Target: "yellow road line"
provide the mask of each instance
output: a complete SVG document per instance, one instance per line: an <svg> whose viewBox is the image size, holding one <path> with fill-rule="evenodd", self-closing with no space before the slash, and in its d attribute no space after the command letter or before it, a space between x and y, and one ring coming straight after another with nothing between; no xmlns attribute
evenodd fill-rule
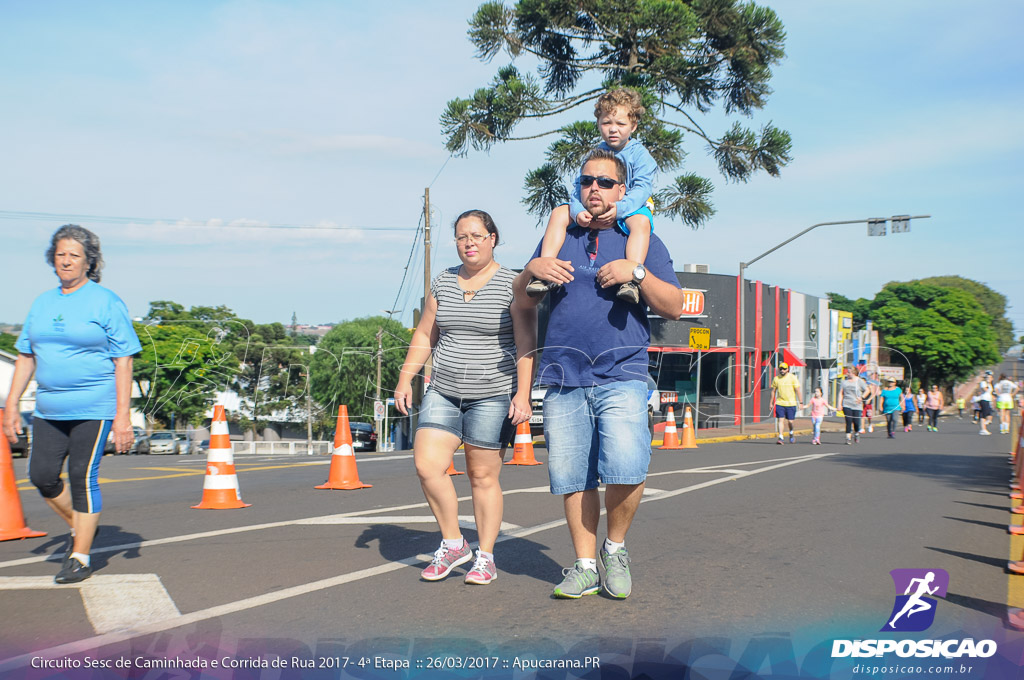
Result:
<svg viewBox="0 0 1024 680"><path fill-rule="evenodd" d="M179 477L194 476L201 476L206 474L205 465L204 468L196 470L183 470L179 468L133 468L137 470L156 470L173 472L174 474L115 479L102 477L98 479L98 484L109 484L167 479ZM256 466L250 467L236 466L236 468L246 472L270 470L321 465L328 463L330 461L316 461L269 466ZM35 487L30 484L28 479L17 480L17 491L33 491ZM66 482L67 478L66 473L61 476Z"/></svg>

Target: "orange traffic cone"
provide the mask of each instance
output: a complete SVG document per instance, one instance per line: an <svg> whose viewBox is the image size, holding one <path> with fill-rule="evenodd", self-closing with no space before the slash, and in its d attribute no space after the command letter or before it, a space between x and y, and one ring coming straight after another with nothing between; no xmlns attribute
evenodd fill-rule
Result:
<svg viewBox="0 0 1024 680"><path fill-rule="evenodd" d="M0 433L0 541L40 537L46 536L46 532L32 530L26 526L22 507L14 473L11 450L6 436ZM4 410L0 407L0 421L2 421Z"/></svg>
<svg viewBox="0 0 1024 680"><path fill-rule="evenodd" d="M682 427L681 443L679 448L688 449L693 449L697 448L695 437L695 430L691 415L691 410L688 405L685 410L684 421Z"/></svg>
<svg viewBox="0 0 1024 680"><path fill-rule="evenodd" d="M663 445L658 449L666 450L677 449L681 448L677 431L673 407L669 405L668 410L668 414L666 418L666 425L663 438Z"/></svg>
<svg viewBox="0 0 1024 680"><path fill-rule="evenodd" d="M213 419L211 423L207 465L201 503L191 507L195 509L234 509L250 507L250 504L242 503L238 481L233 461L233 452L223 405L215 405Z"/></svg>
<svg viewBox="0 0 1024 680"><path fill-rule="evenodd" d="M339 407L332 459L329 474L329 478L324 484L314 487L318 489L351 490L366 488L372 488L372 485L362 483L359 478L352 443L352 438L346 404Z"/></svg>
<svg viewBox="0 0 1024 680"><path fill-rule="evenodd" d="M523 422L517 426L514 444L514 455L512 460L505 462L505 465L525 465L529 466L542 464L535 459L532 436L530 430L530 426L528 422Z"/></svg>
<svg viewBox="0 0 1024 680"><path fill-rule="evenodd" d="M454 458L445 474L452 476L462 475L467 473L465 473L457 470L454 465Z"/></svg>

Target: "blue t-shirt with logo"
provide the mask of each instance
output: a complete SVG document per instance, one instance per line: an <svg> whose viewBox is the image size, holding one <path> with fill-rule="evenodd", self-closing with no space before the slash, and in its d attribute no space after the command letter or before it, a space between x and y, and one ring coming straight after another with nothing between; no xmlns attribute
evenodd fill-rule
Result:
<svg viewBox="0 0 1024 680"><path fill-rule="evenodd" d="M69 294L63 294L59 287L43 293L33 303L16 346L20 353L34 355L36 364L35 377L38 384L35 417L51 420L109 420L116 415L116 391L113 359L133 355L142 350L125 305L115 293L89 280L84 286Z"/></svg>
<svg viewBox="0 0 1024 680"><path fill-rule="evenodd" d="M647 381L650 332L646 305L622 302L615 297L618 287L601 288L596 279L596 273L605 264L625 257L626 235L619 227L597 231L593 256L587 252L590 230L575 226L568 230L558 258L572 262L574 280L549 292L551 309L542 355L538 368L537 385L583 387L632 380ZM645 265L650 275L681 288L669 252L660 238L652 234ZM532 257L540 256L539 244Z"/></svg>

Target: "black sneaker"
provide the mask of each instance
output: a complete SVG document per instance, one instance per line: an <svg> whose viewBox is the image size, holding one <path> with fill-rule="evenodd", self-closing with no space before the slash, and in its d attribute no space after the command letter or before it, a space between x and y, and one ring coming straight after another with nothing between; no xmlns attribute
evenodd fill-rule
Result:
<svg viewBox="0 0 1024 680"><path fill-rule="evenodd" d="M56 584L68 584L81 582L89 578L92 573L91 567L83 564L76 558L69 557L64 563L60 571L54 579Z"/></svg>
<svg viewBox="0 0 1024 680"><path fill-rule="evenodd" d="M627 281L619 286L616 296L618 300L634 304L639 304L640 302L639 288L635 282Z"/></svg>

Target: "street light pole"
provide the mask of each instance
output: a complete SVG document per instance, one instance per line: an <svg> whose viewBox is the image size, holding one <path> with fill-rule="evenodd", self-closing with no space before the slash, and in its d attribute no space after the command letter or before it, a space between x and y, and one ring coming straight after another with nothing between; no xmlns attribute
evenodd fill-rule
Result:
<svg viewBox="0 0 1024 680"><path fill-rule="evenodd" d="M739 263L739 309L740 321L739 336L740 360L739 364L740 378L740 392L738 396L740 410L740 434L745 434L746 398L746 386L745 303L745 286L744 275L747 267L818 227L826 226L884 222L888 220L877 218L829 222L815 224L748 261ZM907 216L900 215L890 219L895 220L900 220L909 225L909 220L930 218L930 215Z"/></svg>

